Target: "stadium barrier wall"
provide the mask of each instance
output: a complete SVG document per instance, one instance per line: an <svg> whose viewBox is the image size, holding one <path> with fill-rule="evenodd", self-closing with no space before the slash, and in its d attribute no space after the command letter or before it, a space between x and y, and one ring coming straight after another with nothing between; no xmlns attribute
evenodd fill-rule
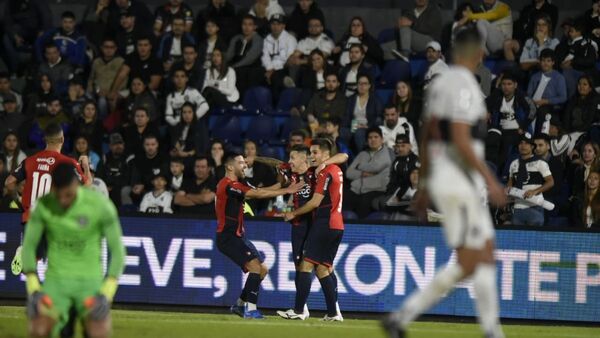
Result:
<svg viewBox="0 0 600 338"><path fill-rule="evenodd" d="M121 218L127 252L125 273L121 278L116 301L122 303L175 304L183 305L228 306L237 299L244 281L244 273L215 249L215 220L136 216ZM498 282L502 317L536 320L600 321L600 233L503 229L497 231ZM394 310L415 287L422 287L430 281L436 269L456 256L446 248L440 227L417 225L354 224L348 223L335 265L339 282L339 300L342 311L381 312ZM259 307L286 309L294 304L294 267L291 257L290 224L274 220L252 220L246 222L247 234L265 258L271 274L263 281ZM0 298L24 298L24 281L10 273L10 261L21 236L20 214L0 214ZM474 296L471 283L465 281L428 314L471 316L475 313L471 300ZM325 309L319 284L315 279L308 304L310 309ZM40 263L41 275L46 268Z"/></svg>

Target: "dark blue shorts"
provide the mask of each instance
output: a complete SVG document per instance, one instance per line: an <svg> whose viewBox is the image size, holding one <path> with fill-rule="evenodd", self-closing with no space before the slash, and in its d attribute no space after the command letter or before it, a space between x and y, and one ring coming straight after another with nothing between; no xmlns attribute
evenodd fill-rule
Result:
<svg viewBox="0 0 600 338"><path fill-rule="evenodd" d="M304 255L303 259L315 265L323 265L329 267L333 266L333 263L343 236L343 230L338 230L330 229L328 224L318 223L314 223L308 234L304 249Z"/></svg>
<svg viewBox="0 0 600 338"><path fill-rule="evenodd" d="M303 256L303 252L309 231L311 225L307 222L301 222L297 225L292 225L291 235L292 251L292 255L295 265L299 265L301 263Z"/></svg>
<svg viewBox="0 0 600 338"><path fill-rule="evenodd" d="M217 236L217 247L219 251L229 258L245 272L247 272L245 264L254 259L258 259L262 264L263 260L255 246L248 240L244 237L238 237L232 234L224 233L219 233Z"/></svg>

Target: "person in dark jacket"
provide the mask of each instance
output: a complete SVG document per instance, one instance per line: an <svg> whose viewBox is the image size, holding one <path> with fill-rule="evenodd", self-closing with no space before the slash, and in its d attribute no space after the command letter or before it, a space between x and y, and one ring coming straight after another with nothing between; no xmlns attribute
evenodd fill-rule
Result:
<svg viewBox="0 0 600 338"><path fill-rule="evenodd" d="M572 97L568 102L561 120L563 123L564 132L568 133L572 133L576 132L581 133L585 133L591 128L592 124L600 121L600 97L594 89L594 83L591 77L584 74L578 81L577 90L577 94Z"/></svg>
<svg viewBox="0 0 600 338"><path fill-rule="evenodd" d="M363 49L366 52L364 57L367 62L374 65L383 66L384 60L383 51L377 40L367 31L364 21L361 17L355 17L351 19L349 27L347 31L339 41L334 49L333 49L331 58L342 67L347 65L351 62L350 57L350 48L354 45L358 44L364 46Z"/></svg>
<svg viewBox="0 0 600 338"><path fill-rule="evenodd" d="M205 74L206 73L202 63L198 58L198 53L195 46L191 45L182 46L183 56L182 60L174 64L171 68L171 70L164 82L166 87L164 92L171 92L173 89L173 74L175 70L182 69L185 71L189 80L189 86L194 88L201 89L203 86Z"/></svg>
<svg viewBox="0 0 600 338"><path fill-rule="evenodd" d="M135 16L131 11L124 11L120 16L119 26L116 30L115 39L118 49L119 56L125 57L134 53L136 46L136 41L139 36L150 36L150 30L142 23L137 23Z"/></svg>
<svg viewBox="0 0 600 338"><path fill-rule="evenodd" d="M66 59L72 64L81 68L89 64L89 60L86 54L87 40L85 36L79 31L74 13L70 11L64 11L61 16L61 26L46 32L36 40L35 45L36 56L39 63L44 60L44 46L50 43L54 43L59 49L61 56Z"/></svg>
<svg viewBox="0 0 600 338"><path fill-rule="evenodd" d="M231 39L229 46L225 54L226 60L236 73L236 82L238 90L242 97L248 88L261 84L265 71L261 63L261 58L263 46L263 39L256 31L257 26L254 17L250 15L245 15L242 20L242 34L237 35Z"/></svg>
<svg viewBox="0 0 600 338"><path fill-rule="evenodd" d="M117 207L121 205L121 190L130 183L130 168L127 162L127 160L124 141L122 135L118 133L112 133L109 138L109 152L104 156L103 163L101 167L101 171L97 171L97 176L104 180L108 188L110 197Z"/></svg>
<svg viewBox="0 0 600 338"><path fill-rule="evenodd" d="M365 50L363 45L359 44L353 44L349 50L349 59L350 61L347 65L340 69L340 73L339 80L341 81L343 90L348 98L349 97L357 92L357 82L359 74L367 74L370 78L370 82L373 82L375 77L375 71L372 65L365 60Z"/></svg>
<svg viewBox="0 0 600 338"><path fill-rule="evenodd" d="M52 42L45 47L45 61L39 65L38 72L39 76L43 74L48 76L56 93L60 95L63 95L67 93L68 85L69 80L74 76L74 67L66 59L61 57L59 50Z"/></svg>
<svg viewBox="0 0 600 338"><path fill-rule="evenodd" d="M98 117L98 110L94 101L86 101L83 106L82 113L75 121L73 125L73 130L77 136L84 136L89 141L91 150L99 154L102 154L102 144L105 131L102 122Z"/></svg>
<svg viewBox="0 0 600 338"><path fill-rule="evenodd" d="M173 158L181 158L186 168L192 168L194 163L193 158L199 151L200 147L198 135L197 119L195 113L196 108L192 103L186 102L181 108L181 119L178 124L170 128L170 156Z"/></svg>
<svg viewBox="0 0 600 338"><path fill-rule="evenodd" d="M125 141L127 154L137 154L143 152L143 141L146 136L151 135L159 135L159 131L155 124L151 123L146 109L142 107L135 108L134 123L124 128L121 133Z"/></svg>
<svg viewBox="0 0 600 338"><path fill-rule="evenodd" d="M308 103L306 108L303 113L303 117L310 123L320 123L324 120L336 118L342 121L346 112L347 99L342 91L340 91L340 83L336 73L325 73L325 87L314 94Z"/></svg>
<svg viewBox="0 0 600 338"><path fill-rule="evenodd" d="M220 28L218 25L217 21L209 18L206 22L205 33L206 31L206 37L203 39L198 41L198 51L199 59L205 70L206 69L210 68L213 50L216 49L223 51L228 47L225 41L220 35Z"/></svg>
<svg viewBox="0 0 600 338"><path fill-rule="evenodd" d="M181 61L183 57L183 47L190 45L195 46L196 42L192 35L185 31L185 22L183 17L174 17L172 20L172 30L164 34L160 42L157 52L157 57L162 60L164 68L168 71L173 63ZM180 48L173 48L174 45ZM178 43L174 43L175 40Z"/></svg>
<svg viewBox="0 0 600 338"><path fill-rule="evenodd" d="M416 0L413 8L406 10L402 10L401 16L398 21L399 33L399 51L401 58L407 61L411 53L425 52L428 42L441 40L442 25L443 23L441 11L437 4L428 0ZM418 17L415 13L419 13Z"/></svg>
<svg viewBox="0 0 600 338"><path fill-rule="evenodd" d="M138 77L131 79L130 94L126 99L122 101L123 107L123 122L126 124L134 120L135 110L140 107L143 107L147 112L151 122L157 122L162 115L159 109L159 105L154 95L149 90L141 78Z"/></svg>
<svg viewBox="0 0 600 338"><path fill-rule="evenodd" d="M315 48L309 55L309 63L305 66L301 68L301 74L300 72L298 87L302 89L303 104L306 105L309 99L318 91L324 88L326 80L325 75L335 72L334 68L327 63L327 58L323 52Z"/></svg>
<svg viewBox="0 0 600 338"><path fill-rule="evenodd" d="M584 13L582 17L585 23L585 35L593 39L596 43L600 45L600 3L596 0L592 0L592 7Z"/></svg>
<svg viewBox="0 0 600 338"><path fill-rule="evenodd" d="M143 1L137 0L116 0L110 4L109 11L108 26L110 30L114 31L119 25L121 14L127 11L133 14L137 23L145 23L149 24L154 22L154 17L147 6Z"/></svg>
<svg viewBox="0 0 600 338"><path fill-rule="evenodd" d="M161 173L165 174L169 172L169 162L160 149L159 141L156 134L147 134L142 140L142 150L135 155L131 161L131 192L129 196L134 203L138 204L141 200L145 192L152 190L152 179L157 173ZM122 196L123 202L126 202L126 196Z"/></svg>
<svg viewBox="0 0 600 338"><path fill-rule="evenodd" d="M535 31L536 21L540 16L546 15L550 18L552 26L549 29L550 36L553 36L558 23L558 8L547 0L532 0L530 4L526 5L520 12L519 17L513 24L513 38L519 42L522 47L526 40L534 35Z"/></svg>
<svg viewBox="0 0 600 338"><path fill-rule="evenodd" d="M213 19L221 29L221 37L228 43L240 30L240 21L237 16L235 7L229 0L208 0L207 6L199 12L196 18L195 26L194 30L199 40L202 40L206 38L205 26L208 19Z"/></svg>
<svg viewBox="0 0 600 338"><path fill-rule="evenodd" d="M167 3L157 8L155 12L155 17L153 29L156 36L160 36L172 30L172 25L175 18L180 17L184 19L184 31L191 34L194 20L192 8L182 0L169 0Z"/></svg>
<svg viewBox="0 0 600 338"><path fill-rule="evenodd" d="M377 127L382 123L383 108L381 103L374 94L372 88L374 87L370 76L362 74L358 76L358 91L347 100L347 109L345 114L343 127L351 130L354 139L355 153L360 152L364 147L367 138L366 132L368 128ZM344 140L347 145L349 140Z"/></svg>
<svg viewBox="0 0 600 338"><path fill-rule="evenodd" d="M47 30L52 29L52 13L49 7L49 2L45 0L8 0L4 8L3 25L4 29L3 44L4 49L2 55L4 61L11 73L17 72L21 64L26 61L20 53L31 53L34 44L37 37Z"/></svg>
<svg viewBox="0 0 600 338"><path fill-rule="evenodd" d="M287 28L289 32L294 34L298 41L308 36L308 23L311 18L318 18L325 27L325 18L322 11L314 0L298 0L294 9L289 16L287 24Z"/></svg>

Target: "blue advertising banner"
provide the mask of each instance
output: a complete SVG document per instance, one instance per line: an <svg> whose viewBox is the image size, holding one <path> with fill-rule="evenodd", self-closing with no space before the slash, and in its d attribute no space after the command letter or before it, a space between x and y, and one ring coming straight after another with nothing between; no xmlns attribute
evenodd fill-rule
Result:
<svg viewBox="0 0 600 338"><path fill-rule="evenodd" d="M127 254L125 272L121 279L116 301L123 303L136 303L229 306L237 299L244 281L244 275L240 269L217 251L215 240L216 221L211 220L152 217L121 217ZM600 321L600 233L531 231L527 230L497 230L498 283L502 317L545 320ZM339 300L342 311L384 312L394 310L415 287L424 287L431 279L436 269L456 257L446 248L441 229L434 226L401 225L348 224L335 263L339 284ZM294 298L294 266L291 255L290 224L278 221L252 221L247 222L248 236L263 255L270 270L269 276L263 282L259 302L259 307L285 309L292 307ZM0 214L0 298L24 297L24 284L22 278L10 274L10 261L21 236L18 214ZM475 312L472 302L474 295L471 283L467 280L428 313L447 315L472 316ZM310 309L325 309L319 283L315 279L308 305ZM40 275L46 268L40 263Z"/></svg>

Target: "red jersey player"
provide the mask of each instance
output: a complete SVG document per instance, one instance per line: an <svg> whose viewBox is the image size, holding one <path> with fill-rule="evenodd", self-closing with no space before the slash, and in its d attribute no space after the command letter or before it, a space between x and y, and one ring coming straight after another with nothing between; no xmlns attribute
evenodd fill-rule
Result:
<svg viewBox="0 0 600 338"><path fill-rule="evenodd" d="M5 182L8 191L16 192L16 185L25 180L25 185L23 190L22 201L23 212L22 217L22 224L25 226L29 218L30 211L35 205L36 200L50 192L52 181L51 173L56 165L63 163L68 163L74 165L82 183L88 185L92 183L89 167L89 161L87 156L81 156L79 160L82 166L74 159L61 154L61 150L64 142L64 137L63 132L60 126L56 124L49 124L44 131L46 145L46 149L31 156L22 161L19 165L7 178ZM19 246L11 264L11 270L14 275L19 275L21 272L21 256L20 254L21 246ZM43 257L43 244L42 244L40 253L39 257Z"/></svg>
<svg viewBox="0 0 600 338"><path fill-rule="evenodd" d="M336 306L337 300L336 282L331 270L338 248L343 236L344 227L342 213L343 174L340 168L334 164L328 164L317 174L317 181L313 196L305 205L294 211L285 214L285 220L290 221L301 215L314 211L313 223L305 243L303 259L297 272L296 314L300 315L309 295L312 278L312 273L315 269L323 290L327 307L327 313L323 321L344 321ZM319 167L331 157L333 145L329 139L314 139L311 144L311 161Z"/></svg>
<svg viewBox="0 0 600 338"><path fill-rule="evenodd" d="M228 156L224 162L225 170L225 176L217 185L215 206L217 219L217 233L216 240L218 250L233 261L245 272L249 272L244 288L236 304L231 307L232 312L248 319L263 319L263 315L256 308L260 283L268 273L268 269L263 263L260 255L254 245L246 239L243 218L244 203L245 199L265 199L287 194L292 194L299 190L305 183L294 184L284 189L259 188L255 189L241 182L245 178L244 171L247 165L243 156L234 154Z"/></svg>

